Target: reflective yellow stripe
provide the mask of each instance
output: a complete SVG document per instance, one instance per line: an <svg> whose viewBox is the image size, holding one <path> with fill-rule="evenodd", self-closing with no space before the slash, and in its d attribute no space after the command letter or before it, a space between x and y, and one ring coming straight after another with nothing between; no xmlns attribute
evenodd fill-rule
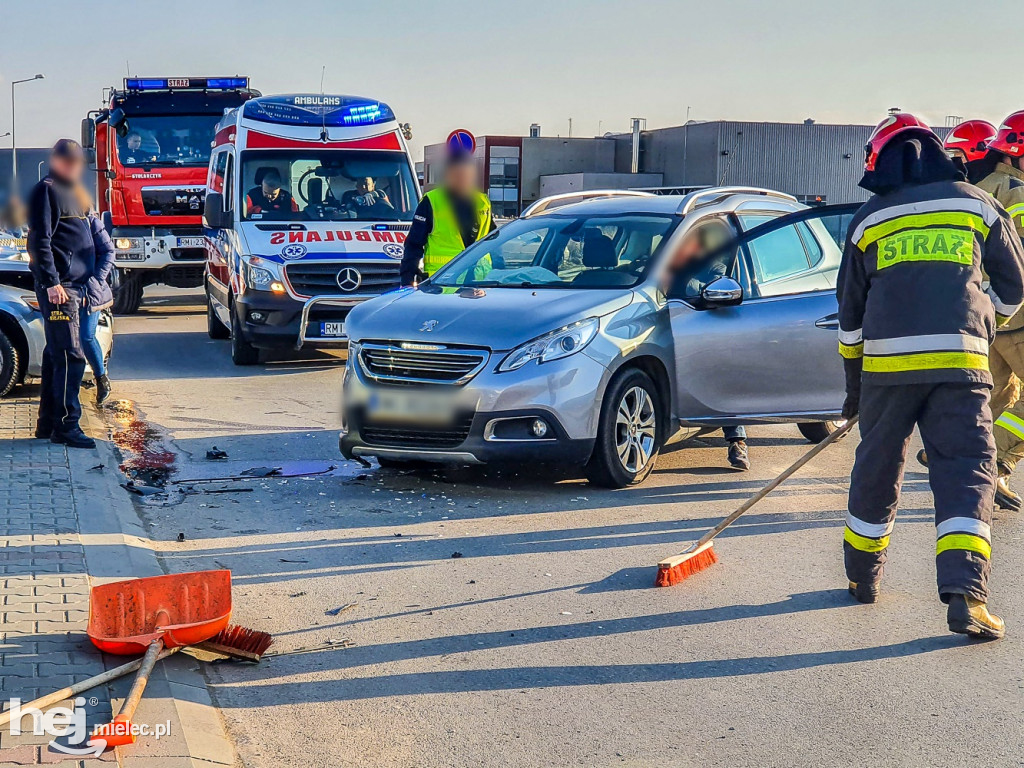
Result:
<svg viewBox="0 0 1024 768"><path fill-rule="evenodd" d="M880 551L888 547L890 538L888 535L876 539L862 536L854 532L847 526L844 532L844 540L854 548L858 550L871 553Z"/></svg>
<svg viewBox="0 0 1024 768"><path fill-rule="evenodd" d="M972 551L981 554L987 559L991 559L991 546L988 541L981 537L969 534L952 534L943 537L937 541L937 546L936 551L937 555L950 550L961 550Z"/></svg>
<svg viewBox="0 0 1024 768"><path fill-rule="evenodd" d="M979 215L962 211L942 211L932 213L916 214L897 217L868 228L856 245L863 251L871 244L887 236L911 227L944 226L963 227L981 233L983 239L987 238L990 228Z"/></svg>
<svg viewBox="0 0 1024 768"><path fill-rule="evenodd" d="M1018 203L1006 209L1008 214L1012 217L1019 214L1024 214L1024 203Z"/></svg>
<svg viewBox="0 0 1024 768"><path fill-rule="evenodd" d="M995 425L1005 429L1019 438L1024 439L1024 422L1015 415L1009 412L1003 412L996 421Z"/></svg>
<svg viewBox="0 0 1024 768"><path fill-rule="evenodd" d="M863 341L857 344L851 345L844 344L840 341L839 346L839 353L845 358L850 359L854 359L863 357Z"/></svg>
<svg viewBox="0 0 1024 768"><path fill-rule="evenodd" d="M974 235L966 230L950 228L932 228L928 229L909 229L881 239L877 243L877 269L883 269L897 264L909 262L942 262L971 265L974 258Z"/></svg>
<svg viewBox="0 0 1024 768"><path fill-rule="evenodd" d="M1011 318L1012 317L1003 315L997 312L995 316L996 318L996 323L997 327L1002 327L1008 323Z"/></svg>
<svg viewBox="0 0 1024 768"><path fill-rule="evenodd" d="M933 352L882 357L872 356L865 356L863 366L864 372L879 372L883 373L940 369L960 369L989 370L988 359L986 355L964 352Z"/></svg>

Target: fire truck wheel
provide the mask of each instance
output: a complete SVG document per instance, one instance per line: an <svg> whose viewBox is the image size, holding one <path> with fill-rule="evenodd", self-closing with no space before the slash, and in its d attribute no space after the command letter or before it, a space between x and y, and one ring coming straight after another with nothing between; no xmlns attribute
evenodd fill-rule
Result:
<svg viewBox="0 0 1024 768"><path fill-rule="evenodd" d="M137 313L141 305L143 296L143 284L137 275L126 275L122 273L115 282L113 312L118 315L128 315Z"/></svg>
<svg viewBox="0 0 1024 768"><path fill-rule="evenodd" d="M211 299L207 291L207 315L208 335L211 339L220 340L230 339L231 333L230 329L223 324L214 311Z"/></svg>
<svg viewBox="0 0 1024 768"><path fill-rule="evenodd" d="M244 339L242 335L241 324L236 310L232 301L230 312L231 322L231 348L232 360L236 366L251 366L259 363L259 350Z"/></svg>

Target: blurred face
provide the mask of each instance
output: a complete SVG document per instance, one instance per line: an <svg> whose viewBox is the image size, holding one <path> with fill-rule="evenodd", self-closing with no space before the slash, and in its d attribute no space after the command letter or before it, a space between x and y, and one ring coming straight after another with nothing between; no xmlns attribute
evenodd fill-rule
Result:
<svg viewBox="0 0 1024 768"><path fill-rule="evenodd" d="M130 150L138 150L141 146L141 137L137 135L132 135L127 138L127 145Z"/></svg>
<svg viewBox="0 0 1024 768"><path fill-rule="evenodd" d="M700 256L704 249L701 240L700 231L694 231L687 235L674 254L668 269L674 272L684 267Z"/></svg>
<svg viewBox="0 0 1024 768"><path fill-rule="evenodd" d="M356 187L356 191L361 195L374 191L375 187L374 180L369 177L357 180Z"/></svg>
<svg viewBox="0 0 1024 768"><path fill-rule="evenodd" d="M55 155L50 156L49 166L52 172L66 181L73 182L80 180L84 170L84 161Z"/></svg>
<svg viewBox="0 0 1024 768"><path fill-rule="evenodd" d="M280 180L273 178L265 178L262 184L262 189L263 193L267 199L274 200L280 194L281 188Z"/></svg>
<svg viewBox="0 0 1024 768"><path fill-rule="evenodd" d="M446 170L445 183L450 190L460 195L467 196L478 189L476 162L459 162L450 164Z"/></svg>

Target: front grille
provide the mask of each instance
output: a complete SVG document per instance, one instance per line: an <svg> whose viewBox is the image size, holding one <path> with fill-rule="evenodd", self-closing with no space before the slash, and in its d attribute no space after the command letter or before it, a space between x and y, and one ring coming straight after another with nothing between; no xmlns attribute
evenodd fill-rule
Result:
<svg viewBox="0 0 1024 768"><path fill-rule="evenodd" d="M378 295L393 289L400 287L400 263L396 261L343 261L339 262L308 262L287 264L285 268L287 277L294 291L299 295L309 297L325 295Z"/></svg>
<svg viewBox="0 0 1024 768"><path fill-rule="evenodd" d="M470 413L449 427L428 429L422 426L396 425L390 424L386 426L364 424L359 432L366 444L384 447L431 449L446 449L457 448L468 438L474 417Z"/></svg>
<svg viewBox="0 0 1024 768"><path fill-rule="evenodd" d="M413 381L446 384L463 384L474 376L486 363L488 354L485 350L442 348L435 350L419 350L405 349L400 346L364 344L360 352L360 361L364 371L373 378L382 381L401 383Z"/></svg>

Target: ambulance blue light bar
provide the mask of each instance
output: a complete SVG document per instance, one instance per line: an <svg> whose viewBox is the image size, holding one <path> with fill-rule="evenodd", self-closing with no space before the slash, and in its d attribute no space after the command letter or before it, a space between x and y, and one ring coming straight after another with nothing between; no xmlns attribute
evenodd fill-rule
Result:
<svg viewBox="0 0 1024 768"><path fill-rule="evenodd" d="M389 106L381 102L356 97L315 94L295 94L297 95L263 97L251 100L244 105L243 117L265 122L279 124L339 127L354 127L375 125L395 120L394 114Z"/></svg>
<svg viewBox="0 0 1024 768"><path fill-rule="evenodd" d="M125 89L135 91L185 89L226 90L249 88L249 77L226 77L224 78L125 78L124 83Z"/></svg>

